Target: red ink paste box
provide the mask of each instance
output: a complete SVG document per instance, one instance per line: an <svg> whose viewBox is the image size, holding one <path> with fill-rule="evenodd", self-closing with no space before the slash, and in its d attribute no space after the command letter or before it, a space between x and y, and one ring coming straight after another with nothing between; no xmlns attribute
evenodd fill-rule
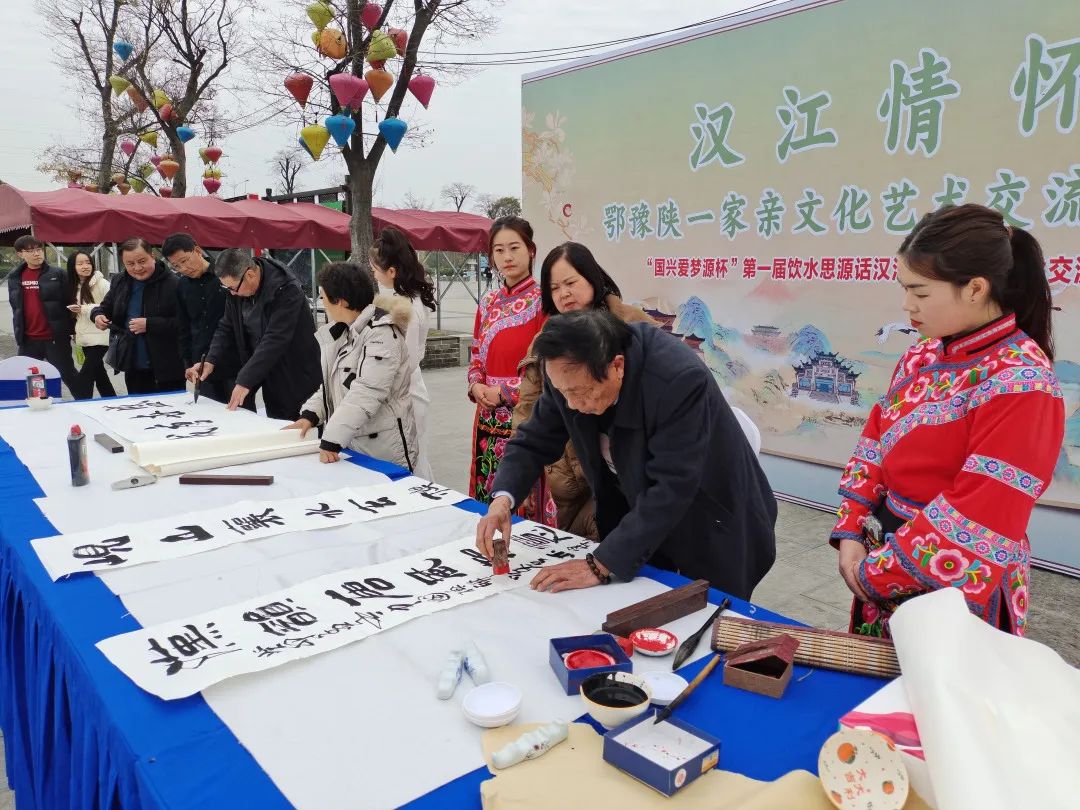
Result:
<svg viewBox="0 0 1080 810"><path fill-rule="evenodd" d="M657 710L654 709L606 733L603 744L603 759L648 786L669 797L719 764L721 740L673 716L659 723L653 723Z"/></svg>
<svg viewBox="0 0 1080 810"><path fill-rule="evenodd" d="M600 634L554 638L550 640L549 660L551 667L567 695L578 694L581 683L588 677L599 672L617 671L632 672L633 668L632 662L611 634ZM607 654L614 660L614 664L605 664L600 666L571 669L566 666L563 656L579 650L596 650Z"/></svg>

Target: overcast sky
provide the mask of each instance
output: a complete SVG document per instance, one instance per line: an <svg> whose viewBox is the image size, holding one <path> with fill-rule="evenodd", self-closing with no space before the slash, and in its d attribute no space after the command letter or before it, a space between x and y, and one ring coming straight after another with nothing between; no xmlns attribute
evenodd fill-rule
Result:
<svg viewBox="0 0 1080 810"><path fill-rule="evenodd" d="M387 151L381 162L376 204L395 206L408 191L433 203L438 200L440 190L447 182L462 181L475 185L479 192L520 195L520 75L549 65L487 67L455 86L438 86L427 112L409 96L401 116L426 125L432 132L424 148L404 143L396 155ZM0 179L28 190L46 190L59 186L48 177L35 171L42 149L60 137L77 144L81 124L73 112L75 93L70 79L52 61L50 38L45 34L33 0L5 0L0 15L0 29L5 35L0 58ZM753 4L747 0L507 0L498 11L500 27L481 43L460 46L454 50L484 53L557 48L651 33L703 20ZM222 141L223 194L262 193L276 182L270 162L276 151L297 141L297 127L285 124L265 124ZM343 160L327 160L332 144L318 163L309 163L298 179L298 188L317 188L340 183L345 171ZM201 166L196 158L189 171L189 187L202 194L199 178ZM263 0L272 12L289 5L288 0ZM205 141L197 137L188 147L193 154Z"/></svg>

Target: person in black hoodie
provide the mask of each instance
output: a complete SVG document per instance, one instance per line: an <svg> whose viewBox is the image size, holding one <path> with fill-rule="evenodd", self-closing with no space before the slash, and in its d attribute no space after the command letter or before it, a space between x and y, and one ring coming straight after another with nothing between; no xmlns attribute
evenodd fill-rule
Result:
<svg viewBox="0 0 1080 810"><path fill-rule="evenodd" d="M119 254L126 271L113 284L103 300L90 314L98 329L111 329L117 336L114 367L125 372L125 382L129 394L144 394L176 391L185 389L184 369L179 350L177 308L177 276L161 261L153 258L151 245L144 239L135 237L119 244Z"/></svg>
<svg viewBox="0 0 1080 810"><path fill-rule="evenodd" d="M230 410L253 402L255 391L262 388L267 417L294 420L299 416L300 407L322 383L320 356L312 314L300 284L282 264L268 257L252 257L241 249L221 251L215 262L215 272L230 294L223 317L214 337L205 363L187 369L188 380L206 379L218 364L236 358L241 366L228 405Z"/></svg>
<svg viewBox="0 0 1080 810"><path fill-rule="evenodd" d="M27 235L18 238L13 245L22 261L8 275L9 302L12 310L14 334L18 355L49 362L58 370L63 381L76 398L84 398L72 357L71 341L75 322L67 308L68 286L67 275L63 269L52 267L45 260L44 244L35 237Z"/></svg>
<svg viewBox="0 0 1080 810"><path fill-rule="evenodd" d="M176 233L166 238L162 245L161 254L178 275L178 316L180 351L185 370L199 363L207 353L225 310L225 305L229 295L214 271L214 257L203 250L188 233ZM238 363L223 360L200 386L200 393L222 403L228 403L234 386Z"/></svg>

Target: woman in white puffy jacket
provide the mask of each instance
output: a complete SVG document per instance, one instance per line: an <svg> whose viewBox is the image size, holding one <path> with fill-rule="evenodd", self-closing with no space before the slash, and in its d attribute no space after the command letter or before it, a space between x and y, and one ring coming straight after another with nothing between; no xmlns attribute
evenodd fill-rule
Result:
<svg viewBox="0 0 1080 810"><path fill-rule="evenodd" d="M375 282L368 270L350 262L336 262L325 265L318 273L319 292L330 322L315 333L321 348L322 384L301 408L301 418L287 427L306 433L314 427L321 428L320 462L337 462L344 447L414 470L417 458L416 429L410 395L410 380L413 368L405 337L412 311L408 299L375 296Z"/></svg>
<svg viewBox="0 0 1080 810"><path fill-rule="evenodd" d="M89 399L93 397L95 384L101 397L112 397L116 395L104 359L108 349L110 332L99 330L90 319L90 313L104 298L110 287L108 280L96 269L91 255L81 250L69 255L67 262L68 283L70 292L68 310L76 317L75 332L75 344L83 349L84 361L76 379L79 391L71 391L75 399Z"/></svg>

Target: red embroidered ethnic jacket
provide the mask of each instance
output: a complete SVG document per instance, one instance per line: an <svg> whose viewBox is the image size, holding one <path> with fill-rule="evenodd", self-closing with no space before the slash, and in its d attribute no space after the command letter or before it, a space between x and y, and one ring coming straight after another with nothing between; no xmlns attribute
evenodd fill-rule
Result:
<svg viewBox="0 0 1080 810"><path fill-rule="evenodd" d="M877 604L862 606L862 617L852 614L853 629L877 623L886 633L890 611L906 597L942 587L960 588L971 611L993 625L1022 636L1028 608L1029 544L1025 533L1033 506L1051 479L1061 449L1064 430L1064 402L1051 363L1036 343L1016 327L1015 316L1007 315L970 334L954 340L924 339L911 348L899 362L886 395L873 407L859 443L841 478L839 519L831 535L834 546L843 538L864 540L862 528L865 517L882 506L906 522L878 548L871 548L858 573L861 585Z"/></svg>

